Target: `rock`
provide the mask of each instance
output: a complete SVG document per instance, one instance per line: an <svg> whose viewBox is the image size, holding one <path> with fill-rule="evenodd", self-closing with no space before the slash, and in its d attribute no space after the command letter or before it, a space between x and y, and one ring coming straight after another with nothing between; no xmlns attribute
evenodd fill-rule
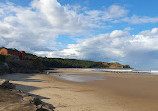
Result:
<svg viewBox="0 0 158 111"><path fill-rule="evenodd" d="M42 104L36 106L37 109L41 109L42 108Z"/></svg>
<svg viewBox="0 0 158 111"><path fill-rule="evenodd" d="M35 110L37 111L49 111L49 110L41 108L39 109Z"/></svg>
<svg viewBox="0 0 158 111"><path fill-rule="evenodd" d="M52 109L51 109L47 106L40 105L36 106L37 110L35 111L52 111Z"/></svg>
<svg viewBox="0 0 158 111"><path fill-rule="evenodd" d="M11 82L10 84L9 81L10 80L2 79L0 81L0 87L4 88L5 89L15 89L15 84L14 86Z"/></svg>
<svg viewBox="0 0 158 111"><path fill-rule="evenodd" d="M39 98L35 97L32 102L33 103L37 106L41 104L42 104L42 102Z"/></svg>
<svg viewBox="0 0 158 111"><path fill-rule="evenodd" d="M5 85L3 84L9 83L9 80L4 79L0 79L0 86Z"/></svg>
<svg viewBox="0 0 158 111"><path fill-rule="evenodd" d="M26 103L32 103L32 102L34 98L35 97L30 96L26 96L22 95L23 97L23 101Z"/></svg>
<svg viewBox="0 0 158 111"><path fill-rule="evenodd" d="M48 105L44 105L44 102L43 102L38 98L27 94L22 92L22 91L15 89L15 85L13 85L13 84L9 82L9 80L4 79L0 79L0 94L2 94L4 95L0 98L4 97L2 98L9 98L9 100L13 102L11 104L10 107L7 108L9 108L13 106L13 109L17 109L13 111L19 111L19 108L22 111L54 111L52 107L51 109ZM10 104L10 103L6 103L9 101L3 101L3 103L8 104ZM15 106L13 105L12 104L16 104L15 103L17 104ZM8 109L7 111L9 111ZM3 91L5 92L2 92ZM4 106L5 108L5 105Z"/></svg>
<svg viewBox="0 0 158 111"><path fill-rule="evenodd" d="M52 110L49 106L45 105L46 106L42 106L42 108L43 110L41 111L45 110L46 111L52 111Z"/></svg>
<svg viewBox="0 0 158 111"><path fill-rule="evenodd" d="M35 104L37 109L36 111L53 111L53 109L51 109L48 105L44 105L40 99L36 97L36 98L33 99L33 104Z"/></svg>

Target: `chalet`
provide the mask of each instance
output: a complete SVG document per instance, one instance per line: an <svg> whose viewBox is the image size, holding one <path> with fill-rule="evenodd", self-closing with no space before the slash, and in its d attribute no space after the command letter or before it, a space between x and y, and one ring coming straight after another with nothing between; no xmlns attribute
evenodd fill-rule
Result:
<svg viewBox="0 0 158 111"><path fill-rule="evenodd" d="M4 48L0 48L0 54L3 55L11 55L18 56L20 60L25 60L25 54L26 56L25 51L19 51L13 48L6 48L2 47Z"/></svg>

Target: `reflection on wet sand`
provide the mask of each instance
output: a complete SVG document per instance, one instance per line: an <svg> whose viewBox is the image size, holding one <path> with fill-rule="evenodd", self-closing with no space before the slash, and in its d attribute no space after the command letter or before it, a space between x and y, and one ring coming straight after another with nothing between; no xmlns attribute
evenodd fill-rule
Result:
<svg viewBox="0 0 158 111"><path fill-rule="evenodd" d="M99 80L105 80L105 77L93 76L89 76L77 74L69 73L70 74L61 73L53 75L58 78L70 81L77 82L89 82Z"/></svg>

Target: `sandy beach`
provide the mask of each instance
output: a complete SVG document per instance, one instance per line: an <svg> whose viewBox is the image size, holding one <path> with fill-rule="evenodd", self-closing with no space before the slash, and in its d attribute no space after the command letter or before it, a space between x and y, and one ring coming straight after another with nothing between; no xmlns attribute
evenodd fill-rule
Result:
<svg viewBox="0 0 158 111"><path fill-rule="evenodd" d="M49 75L45 74L9 74L0 76L1 79L9 79L12 83L16 84L16 87L24 92L37 96L43 101L47 104L49 104L55 107L55 111L158 111L158 76L154 75L146 75L132 74L134 75L126 74L119 74L107 72L95 72L64 69L51 70ZM78 73L85 76L93 76L104 77L104 80L99 80L87 82L75 82L64 80L52 76L59 73L62 75L64 73L69 74L74 73Z"/></svg>

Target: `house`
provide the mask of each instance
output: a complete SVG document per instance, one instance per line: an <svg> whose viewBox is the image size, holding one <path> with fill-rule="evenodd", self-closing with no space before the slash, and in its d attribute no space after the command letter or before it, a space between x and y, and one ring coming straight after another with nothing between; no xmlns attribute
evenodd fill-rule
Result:
<svg viewBox="0 0 158 111"><path fill-rule="evenodd" d="M21 60L25 60L25 55L26 55L25 51L19 51L13 48L6 48L2 47L1 49L0 47L0 54L3 55L12 55L16 56Z"/></svg>

